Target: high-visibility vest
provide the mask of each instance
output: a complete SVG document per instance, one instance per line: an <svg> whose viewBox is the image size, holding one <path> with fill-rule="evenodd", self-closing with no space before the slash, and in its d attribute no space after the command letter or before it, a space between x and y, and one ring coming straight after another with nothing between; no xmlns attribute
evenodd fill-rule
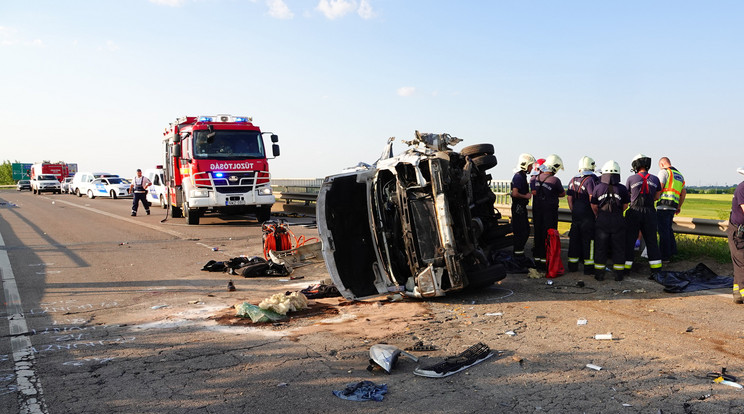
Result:
<svg viewBox="0 0 744 414"><path fill-rule="evenodd" d="M681 192L684 188L685 183L683 175L675 169L670 167L665 169L668 176L657 206L658 205L665 205L677 208L679 204Z"/></svg>

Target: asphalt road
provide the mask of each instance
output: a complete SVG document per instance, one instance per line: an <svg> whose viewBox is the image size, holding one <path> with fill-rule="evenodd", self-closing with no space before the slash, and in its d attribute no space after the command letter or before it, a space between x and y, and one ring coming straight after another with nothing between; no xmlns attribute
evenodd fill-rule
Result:
<svg viewBox="0 0 744 414"><path fill-rule="evenodd" d="M4 294L0 330L0 407L2 412L81 413L249 413L450 412L744 413L744 391L711 382L705 374L725 368L744 379L744 306L732 305L729 291L708 291L671 295L641 272L622 282L597 282L575 272L553 282L513 274L496 286L430 301L405 300L398 302L375 300L350 303L334 298L315 301L310 312L282 323L256 326L231 317L233 304L247 301L255 304L272 294L298 290L328 276L322 262L294 270L299 279L231 277L238 290L229 293L226 288L230 275L200 271L206 261L261 254L261 224L247 217L205 217L199 226L187 226L182 218L161 222L165 211L153 207L151 216L129 217L130 200L87 199L64 195L40 195L0 190L0 262ZM403 357L392 374L366 370L370 345L386 342L404 348L419 341L436 346L436 351L416 352L422 365L458 353L478 341L488 344L497 356L443 380L412 375L416 363ZM389 386L383 402L342 401L331 393L362 379ZM314 237L316 230L302 226L313 218L289 218L296 236ZM730 266L707 263L721 274L731 274ZM612 332L614 341L595 340L593 335ZM695 263L672 263L671 269L685 270ZM603 367L599 372L586 367L586 363Z"/></svg>

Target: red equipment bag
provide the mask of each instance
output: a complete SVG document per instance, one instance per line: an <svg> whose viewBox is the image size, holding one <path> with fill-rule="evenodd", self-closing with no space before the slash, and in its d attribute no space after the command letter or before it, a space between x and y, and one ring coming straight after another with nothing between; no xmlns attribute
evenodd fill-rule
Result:
<svg viewBox="0 0 744 414"><path fill-rule="evenodd" d="M268 261L268 253L270 250L281 251L289 250L293 248L292 243L291 232L288 225L284 222L268 221L262 224L263 239L264 247L264 256Z"/></svg>
<svg viewBox="0 0 744 414"><path fill-rule="evenodd" d="M546 261L547 269L546 278L554 278L564 274L564 269L561 258L561 248L560 235L556 229L550 228L547 233L546 242Z"/></svg>

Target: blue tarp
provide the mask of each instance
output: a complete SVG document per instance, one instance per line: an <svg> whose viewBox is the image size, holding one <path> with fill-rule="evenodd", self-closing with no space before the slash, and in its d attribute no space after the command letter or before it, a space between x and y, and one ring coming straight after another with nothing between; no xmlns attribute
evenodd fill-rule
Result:
<svg viewBox="0 0 744 414"><path fill-rule="evenodd" d="M685 271L660 271L655 273L650 277L665 286L664 291L668 293L680 293L711 289L726 288L732 289L733 285L733 276L719 276L704 264L700 262L695 268Z"/></svg>

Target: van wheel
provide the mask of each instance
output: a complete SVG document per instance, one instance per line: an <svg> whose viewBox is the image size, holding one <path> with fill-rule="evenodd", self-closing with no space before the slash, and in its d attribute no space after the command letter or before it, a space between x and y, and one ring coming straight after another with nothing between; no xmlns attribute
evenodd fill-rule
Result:
<svg viewBox="0 0 744 414"><path fill-rule="evenodd" d="M77 189L76 187L75 191L75 195L77 195L77 197L82 197L82 195L78 187Z"/></svg>
<svg viewBox="0 0 744 414"><path fill-rule="evenodd" d="M483 172L496 166L497 164L497 159L495 155L482 155L472 159L472 162Z"/></svg>
<svg viewBox="0 0 744 414"><path fill-rule="evenodd" d="M165 201L165 199L162 194L159 196L159 200L161 208L166 209L167 209L167 205Z"/></svg>
<svg viewBox="0 0 744 414"><path fill-rule="evenodd" d="M459 153L464 156L476 157L482 155L494 155L494 145L486 143L484 144L478 144L464 147Z"/></svg>
<svg viewBox="0 0 744 414"><path fill-rule="evenodd" d="M87 193L88 198L90 199L94 199L96 197L93 194L92 190L88 190Z"/></svg>
<svg viewBox="0 0 744 414"><path fill-rule="evenodd" d="M110 198L115 199L117 199L118 198L116 192L113 190L111 190L110 193Z"/></svg>

